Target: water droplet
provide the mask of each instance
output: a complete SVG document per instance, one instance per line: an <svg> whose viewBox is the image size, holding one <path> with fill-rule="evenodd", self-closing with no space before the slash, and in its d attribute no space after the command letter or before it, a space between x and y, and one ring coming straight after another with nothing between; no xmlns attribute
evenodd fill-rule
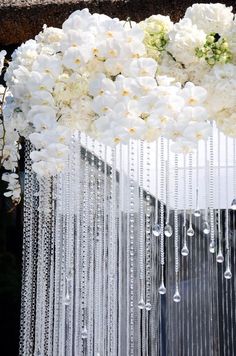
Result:
<svg viewBox="0 0 236 356"><path fill-rule="evenodd" d="M196 217L200 217L201 215L201 211L198 209L197 208L194 212L194 216Z"/></svg>
<svg viewBox="0 0 236 356"><path fill-rule="evenodd" d="M173 301L177 303L179 303L181 301L181 297L179 292L177 289L173 297Z"/></svg>
<svg viewBox="0 0 236 356"><path fill-rule="evenodd" d="M81 337L82 339L86 339L88 335L87 329L85 328L84 328L81 333Z"/></svg>
<svg viewBox="0 0 236 356"><path fill-rule="evenodd" d="M153 226L153 230L152 231L154 236L159 237L161 234L161 228L160 224L156 224Z"/></svg>
<svg viewBox="0 0 236 356"><path fill-rule="evenodd" d="M152 307L151 303L146 303L145 308L147 311L150 311Z"/></svg>
<svg viewBox="0 0 236 356"><path fill-rule="evenodd" d="M224 277L227 279L231 279L232 278L232 274L229 268L228 267L224 274Z"/></svg>
<svg viewBox="0 0 236 356"><path fill-rule="evenodd" d="M218 255L217 253L216 261L219 263L223 263L224 259L224 257L221 251L219 251Z"/></svg>
<svg viewBox="0 0 236 356"><path fill-rule="evenodd" d="M188 256L189 252L189 250L187 246L185 245L184 245L181 251L182 256Z"/></svg>
<svg viewBox="0 0 236 356"><path fill-rule="evenodd" d="M208 234L210 233L210 227L208 222L206 221L205 221L202 226L203 232L203 233L207 235Z"/></svg>
<svg viewBox="0 0 236 356"><path fill-rule="evenodd" d="M189 227L187 231L187 235L191 237L195 236L194 235L194 231L192 227Z"/></svg>
<svg viewBox="0 0 236 356"><path fill-rule="evenodd" d="M211 254L215 253L215 242L213 241L211 241L209 248L210 253L213 253Z"/></svg>
<svg viewBox="0 0 236 356"><path fill-rule="evenodd" d="M164 283L162 282L158 290L159 294L163 295L166 294L166 289Z"/></svg>
<svg viewBox="0 0 236 356"><path fill-rule="evenodd" d="M139 303L138 301L138 308L142 310L143 309L145 308L145 303L143 299L140 299Z"/></svg>
<svg viewBox="0 0 236 356"><path fill-rule="evenodd" d="M236 198L234 198L231 204L231 208L232 210L236 210Z"/></svg>
<svg viewBox="0 0 236 356"><path fill-rule="evenodd" d="M164 229L164 235L167 237L171 237L173 233L173 230L170 224L166 224L165 228Z"/></svg>

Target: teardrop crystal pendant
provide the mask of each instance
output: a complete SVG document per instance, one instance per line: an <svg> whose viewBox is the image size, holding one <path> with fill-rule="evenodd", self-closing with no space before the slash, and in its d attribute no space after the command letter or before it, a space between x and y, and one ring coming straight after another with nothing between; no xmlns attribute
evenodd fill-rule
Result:
<svg viewBox="0 0 236 356"><path fill-rule="evenodd" d="M69 305L70 303L70 296L68 292L67 291L64 302L65 305Z"/></svg>
<svg viewBox="0 0 236 356"><path fill-rule="evenodd" d="M181 301L181 297L179 291L180 290L176 290L176 291L173 297L173 301L177 303L179 303Z"/></svg>
<svg viewBox="0 0 236 356"><path fill-rule="evenodd" d="M224 277L227 279L231 279L232 278L232 274L229 268L228 267L224 274Z"/></svg>
<svg viewBox="0 0 236 356"><path fill-rule="evenodd" d="M167 237L171 237L173 233L173 230L170 224L168 222L165 226L164 231L164 235Z"/></svg>
<svg viewBox="0 0 236 356"><path fill-rule="evenodd" d="M222 253L222 251L219 251L217 255L216 260L218 263L223 263L224 259L224 257Z"/></svg>
<svg viewBox="0 0 236 356"><path fill-rule="evenodd" d="M82 339L86 339L88 336L88 332L86 328L84 328L81 333L81 337Z"/></svg>
<svg viewBox="0 0 236 356"><path fill-rule="evenodd" d="M196 217L200 217L201 216L201 212L200 209L196 209L194 212L194 216Z"/></svg>
<svg viewBox="0 0 236 356"><path fill-rule="evenodd" d="M207 235L210 233L210 226L208 222L206 220L204 223L203 221L202 229L204 234Z"/></svg>
<svg viewBox="0 0 236 356"><path fill-rule="evenodd" d="M158 290L159 294L163 295L166 294L166 288L163 282L162 282Z"/></svg>
<svg viewBox="0 0 236 356"><path fill-rule="evenodd" d="M215 253L215 241L211 241L210 244L209 249L210 253L213 253L211 254Z"/></svg>
<svg viewBox="0 0 236 356"><path fill-rule="evenodd" d="M188 245L184 245L181 251L182 256L188 256L189 252L189 250L187 246Z"/></svg>
<svg viewBox="0 0 236 356"><path fill-rule="evenodd" d="M236 198L234 198L231 204L231 208L232 210L236 210Z"/></svg>
<svg viewBox="0 0 236 356"><path fill-rule="evenodd" d="M138 303L138 308L142 310L143 309L145 308L145 303L142 297Z"/></svg>
<svg viewBox="0 0 236 356"><path fill-rule="evenodd" d="M161 234L161 225L157 223L153 226L153 227L152 231L154 236L157 237L159 237Z"/></svg>
<svg viewBox="0 0 236 356"><path fill-rule="evenodd" d="M152 307L151 304L152 303L146 303L145 308L147 311L150 311Z"/></svg>
<svg viewBox="0 0 236 356"><path fill-rule="evenodd" d="M190 226L187 231L187 235L190 237L193 237L194 235L194 231L192 227L193 226Z"/></svg>

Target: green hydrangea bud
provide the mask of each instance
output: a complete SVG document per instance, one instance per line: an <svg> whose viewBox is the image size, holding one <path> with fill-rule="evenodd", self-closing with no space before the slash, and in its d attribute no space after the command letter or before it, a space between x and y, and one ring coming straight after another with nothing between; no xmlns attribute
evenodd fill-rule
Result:
<svg viewBox="0 0 236 356"><path fill-rule="evenodd" d="M223 63L221 64L229 63L232 59L232 52L230 51L228 43L225 38L223 38L217 33L211 33L206 37L206 41L202 48L196 48L195 53L198 58L204 58L207 63L211 66L212 66L218 63Z"/></svg>

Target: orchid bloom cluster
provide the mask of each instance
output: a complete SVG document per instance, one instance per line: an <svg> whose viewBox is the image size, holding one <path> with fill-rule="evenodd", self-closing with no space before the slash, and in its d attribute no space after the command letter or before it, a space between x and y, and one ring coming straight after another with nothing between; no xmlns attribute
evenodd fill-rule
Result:
<svg viewBox="0 0 236 356"><path fill-rule="evenodd" d="M35 149L31 155L34 171L40 176L57 174L64 168L72 135L79 130L108 145L127 144L131 138L152 141L161 136L172 140L172 148L175 152L186 153L194 149L199 140L207 140L211 132L211 120L215 120L220 128L228 135L236 137L235 118L236 106L236 26L232 9L222 4L194 4L177 24L173 24L168 16L155 15L139 23L114 19L104 15L92 14L86 9L74 12L64 23L61 29L44 26L43 31L33 40L27 41L15 51L6 73L5 78L9 92L2 110L6 127L16 148L19 149L18 138L22 136L30 140ZM18 150L9 152L13 163L17 160ZM9 159L7 169L14 169L14 165Z"/></svg>

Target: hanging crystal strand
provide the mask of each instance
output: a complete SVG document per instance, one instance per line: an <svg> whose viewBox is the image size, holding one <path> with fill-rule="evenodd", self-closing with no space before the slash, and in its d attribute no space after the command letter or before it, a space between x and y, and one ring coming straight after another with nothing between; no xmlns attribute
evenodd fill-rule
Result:
<svg viewBox="0 0 236 356"><path fill-rule="evenodd" d="M56 184L56 200L55 223L55 268L54 299L54 305L53 338L53 356L62 355L59 349L60 341L60 333L61 329L60 322L61 308L64 307L64 296L65 295L61 296L61 269L63 261L63 247L64 245L62 229L62 216L63 218L62 211L62 174L55 178Z"/></svg>
<svg viewBox="0 0 236 356"><path fill-rule="evenodd" d="M25 168L24 191L24 220L22 264L22 281L21 304L20 336L19 354L22 356L30 354L33 354L33 349L35 313L36 277L37 267L37 258L36 260L38 239L37 238L38 192L38 184L35 175L32 171L30 155L31 149L31 144L27 141L25 145ZM30 314L32 318L28 318Z"/></svg>
<svg viewBox="0 0 236 356"><path fill-rule="evenodd" d="M152 306L151 303L151 289L152 285L151 281L152 281L151 273L152 267L151 252L152 248L151 243L151 206L150 185L150 168L151 164L150 159L150 145L151 144L147 143L146 148L146 214L145 218L146 222L146 272L146 301L145 310L150 311Z"/></svg>
<svg viewBox="0 0 236 356"><path fill-rule="evenodd" d="M170 173L169 169L170 153L170 144L168 139L167 144L167 150L166 169L166 223L164 229L164 235L167 237L171 237L173 233L173 231L172 226L171 226L169 221L170 215L169 196L169 186L170 184L169 179Z"/></svg>
<svg viewBox="0 0 236 356"><path fill-rule="evenodd" d="M74 311L74 321L75 319L74 328L74 349L73 351L75 355L79 354L80 337L81 323L81 319L79 316L81 312L80 307L80 267L81 252L80 245L81 235L81 231L82 199L82 187L81 180L82 176L81 151L81 134L82 133L78 132L75 138L75 180L74 184L75 204L75 242L74 269L74 304L75 302Z"/></svg>
<svg viewBox="0 0 236 356"><path fill-rule="evenodd" d="M51 235L51 244L50 259L49 284L48 299L49 299L48 303L49 315L48 320L49 318L48 335L48 343L47 354L52 355L53 355L53 345L54 319L54 315L55 287L55 240L56 236L55 231L55 224L56 220L55 220L56 198L56 181L55 177L51 177L51 192L52 190L51 197L52 200L51 205L51 227L50 231Z"/></svg>
<svg viewBox="0 0 236 356"><path fill-rule="evenodd" d="M86 135L85 143L84 170L84 180L83 182L84 186L83 193L82 216L82 232L81 255L81 260L80 264L81 268L81 281L80 279L81 287L80 286L81 294L81 308L80 306L81 314L81 325L80 336L81 340L79 345L80 349L79 355L87 355L87 349L88 327L88 250L89 236L88 232L89 222L88 216L89 218L89 160L87 144L88 139Z"/></svg>
<svg viewBox="0 0 236 356"><path fill-rule="evenodd" d="M48 262L49 254L48 250L49 242L51 238L49 228L49 221L51 212L50 209L50 178L46 177L40 179L39 190L39 228L38 232L39 248L38 259L37 282L37 293L36 302L37 306L36 311L35 352L41 355L45 353L45 349L47 349L48 316L47 286L48 280Z"/></svg>
<svg viewBox="0 0 236 356"><path fill-rule="evenodd" d="M75 141L76 137L72 135L70 149L70 154L68 158L68 166L65 175L65 209L66 231L65 240L66 238L65 247L65 294L64 298L66 324L65 328L66 336L65 334L66 344L66 351L65 355L71 356L72 352L73 332L73 313L74 307L73 302L74 290L73 286L74 274L74 252L75 246L74 246L75 206L75 163L76 159L75 152L76 146Z"/></svg>
<svg viewBox="0 0 236 356"><path fill-rule="evenodd" d="M165 171L164 150L164 139L165 138L161 137L161 147L160 158L161 162L160 173L160 205L160 223L161 227L160 242L160 254L161 274L161 281L160 285L159 290L158 290L160 294L165 294L166 290L164 278L165 255L165 245L164 224L164 204L165 184Z"/></svg>
<svg viewBox="0 0 236 356"><path fill-rule="evenodd" d="M151 215L151 206L150 201L151 203L150 188L150 144L146 142L145 146L145 160L146 164L145 171L145 184L146 188L145 201L145 244L145 257L144 255L145 261L145 310L148 312L152 309L151 301L151 266L152 262L151 257L151 241L150 237L151 229L151 221L150 223ZM142 354L149 356L149 326L150 314L151 313L146 313L145 318L143 318L143 326L142 330L143 332Z"/></svg>
<svg viewBox="0 0 236 356"><path fill-rule="evenodd" d="M218 215L217 213L218 220L217 224L218 228L218 240L219 238L218 245L218 251L216 259L218 263L223 263L224 259L222 245L222 241L221 222L221 180L220 176L221 170L220 163L221 165L221 157L220 155L221 149L220 130L218 130L218 144L217 142L218 148Z"/></svg>
<svg viewBox="0 0 236 356"><path fill-rule="evenodd" d="M212 135L210 136L209 143L209 149L210 153L209 160L209 200L210 220L210 238L211 240L209 250L211 253L215 253L215 236L214 217L214 156L213 137L213 127L212 130Z"/></svg>
<svg viewBox="0 0 236 356"><path fill-rule="evenodd" d="M183 237L183 246L181 250L182 257L183 256L188 256L189 252L189 250L187 244L187 224L186 207L186 154L184 154L184 166L183 171L184 169L183 186L184 184L183 191L184 189L183 194L184 212L183 216L184 220L182 229Z"/></svg>
<svg viewBox="0 0 236 356"><path fill-rule="evenodd" d="M226 195L225 193L226 201L226 208L225 212L226 216L225 221L225 232L226 252L226 270L224 274L224 276L226 279L230 279L232 276L231 270L230 255L230 250L229 231L229 211L228 207L229 205L228 192L229 182L229 178L228 163L229 165L228 158L228 138L226 135L225 139L226 147L225 146L226 152L226 185L225 189Z"/></svg>
<svg viewBox="0 0 236 356"><path fill-rule="evenodd" d="M187 230L187 235L191 237L194 236L194 232L192 224L192 216L193 198L193 185L192 187L193 181L193 162L192 153L189 153L189 190L189 226Z"/></svg>
<svg viewBox="0 0 236 356"><path fill-rule="evenodd" d="M155 169L156 173L156 178L155 185L156 183L155 190L156 197L155 200L155 221L152 230L152 232L155 237L159 237L161 233L161 228L159 222L159 211L158 207L159 203L159 178L158 180L159 174L159 141L157 138L156 143L156 150L155 154L156 160L156 165Z"/></svg>
<svg viewBox="0 0 236 356"><path fill-rule="evenodd" d="M196 153L196 197L195 208L194 215L195 217L199 217L201 216L201 212L199 208L199 142L198 145Z"/></svg>
<svg viewBox="0 0 236 356"><path fill-rule="evenodd" d="M231 209L235 211L236 209L236 140L234 137L233 142L233 195L234 193L233 199L231 205Z"/></svg>
<svg viewBox="0 0 236 356"><path fill-rule="evenodd" d="M135 162L134 141L130 139L129 147L130 145L129 164L129 189L130 193L129 202L129 249L128 262L129 260L128 268L129 272L128 281L128 311L127 309L128 315L128 323L127 328L128 336L127 334L128 339L127 344L127 355L135 356L134 333L134 321L135 323L134 316L134 248L135 226L135 209L134 211L135 199L134 193L135 187L134 175L135 169ZM145 304L143 300L143 305L140 306L144 309Z"/></svg>
<svg viewBox="0 0 236 356"><path fill-rule="evenodd" d="M107 309L107 291L108 287L107 285L108 275L108 271L107 258L109 245L108 244L108 236L109 238L108 231L108 211L109 189L108 167L107 162L107 152L108 150L106 145L104 148L104 172L103 207L103 247L102 256L103 260L102 267L102 277L103 275L102 282L102 313L101 311L102 321L101 338L102 343L101 348L101 355L105 355L107 352L107 323L108 325L107 316L108 314Z"/></svg>
<svg viewBox="0 0 236 356"><path fill-rule="evenodd" d="M88 354L94 354L94 293L94 252L95 232L96 234L95 227L95 205L96 200L95 199L96 179L95 166L95 155L94 157L95 144L94 139L89 140L90 156L90 161L89 184L89 212L88 221L89 225L88 232L89 239L88 244L88 264L89 272L88 279L89 277L88 286L88 333L87 342Z"/></svg>
<svg viewBox="0 0 236 356"><path fill-rule="evenodd" d="M118 252L119 250L118 259L118 329L118 356L122 356L125 352L124 346L126 339L127 334L124 335L123 331L127 324L127 320L125 320L126 315L124 315L122 306L124 306L125 294L125 289L126 275L128 275L128 269L124 267L124 263L126 259L126 256L124 256L123 251L124 247L127 250L124 245L126 238L122 239L124 232L124 215L125 211L124 209L126 198L126 192L124 178L125 178L124 171L124 157L126 157L124 150L126 148L120 142L119 147L119 182L118 186L119 202L118 230Z"/></svg>
<svg viewBox="0 0 236 356"><path fill-rule="evenodd" d="M180 268L179 253L179 241L178 220L178 189L179 185L178 176L178 156L179 155L175 154L175 167L174 178L175 186L174 199L175 203L174 212L174 236L175 256L175 292L173 297L173 301L176 302L180 302L181 299L179 291L179 272Z"/></svg>
<svg viewBox="0 0 236 356"><path fill-rule="evenodd" d="M208 156L207 141L205 141L205 208L204 221L202 227L203 232L206 236L207 235L210 233L210 226L208 220L208 216L209 200L208 195L209 197L209 169Z"/></svg>
<svg viewBox="0 0 236 356"><path fill-rule="evenodd" d="M144 192L143 188L144 180L144 142L141 140L140 142L139 140L140 148L139 177L139 233L139 278L140 286L139 299L138 306L141 310L145 308L145 302L144 287L145 283L144 278L144 252L145 236L144 229L145 225L144 216ZM134 189L132 189L130 193L132 198L133 200L134 198ZM133 164L132 163L131 170L134 170ZM134 154L131 150L131 155L135 155Z"/></svg>
<svg viewBox="0 0 236 356"><path fill-rule="evenodd" d="M171 225L170 224L170 206L169 199L170 181L170 143L168 139L167 144L167 150L166 169L166 222L164 230L164 235L167 237L171 237L173 233L173 230Z"/></svg>
<svg viewBox="0 0 236 356"><path fill-rule="evenodd" d="M108 292L108 347L109 345L108 355L112 355L116 354L117 340L117 303L116 282L117 275L116 277L117 268L116 270L117 262L117 242L116 219L116 148L112 148L111 167L110 177L111 181L110 194L110 198L109 231L110 229L109 236L110 234L109 245L108 261L109 269Z"/></svg>
<svg viewBox="0 0 236 356"><path fill-rule="evenodd" d="M101 268L102 264L102 245L103 241L102 240L103 228L102 207L103 209L102 198L103 194L102 193L102 146L100 143L98 146L98 159L97 168L98 172L97 179L97 202L96 227L95 231L96 235L95 256L95 292L94 299L95 303L94 308L95 317L94 315L95 323L94 337L95 349L95 355L101 355L101 346L102 342L100 334L101 334L102 324L101 312L102 312L101 306L102 300L102 282L101 280L102 272Z"/></svg>

